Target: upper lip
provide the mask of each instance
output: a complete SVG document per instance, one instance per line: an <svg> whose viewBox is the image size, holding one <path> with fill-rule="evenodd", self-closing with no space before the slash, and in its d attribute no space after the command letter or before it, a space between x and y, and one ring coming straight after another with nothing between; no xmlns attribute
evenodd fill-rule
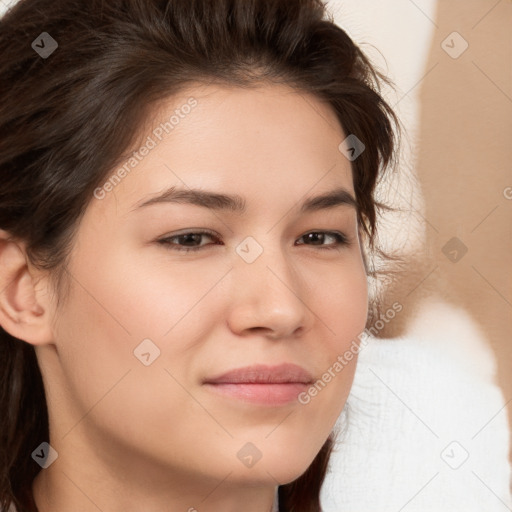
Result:
<svg viewBox="0 0 512 512"><path fill-rule="evenodd" d="M215 384L226 384L233 383L237 384L244 383L264 384L283 383L300 383L309 384L314 381L312 375L305 369L295 364L285 363L278 365L272 366L261 364L238 368L231 370L220 375L205 379L204 383Z"/></svg>

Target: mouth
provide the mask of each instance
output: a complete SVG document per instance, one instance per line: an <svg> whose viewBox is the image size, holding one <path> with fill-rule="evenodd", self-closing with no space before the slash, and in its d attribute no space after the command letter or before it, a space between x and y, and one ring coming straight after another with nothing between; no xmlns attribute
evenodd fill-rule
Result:
<svg viewBox="0 0 512 512"><path fill-rule="evenodd" d="M203 383L208 389L225 397L261 405L272 406L284 405L296 401L299 394L307 389L314 381L312 375L303 368L297 365L287 363L276 366L256 365L235 369L214 377L205 379Z"/></svg>

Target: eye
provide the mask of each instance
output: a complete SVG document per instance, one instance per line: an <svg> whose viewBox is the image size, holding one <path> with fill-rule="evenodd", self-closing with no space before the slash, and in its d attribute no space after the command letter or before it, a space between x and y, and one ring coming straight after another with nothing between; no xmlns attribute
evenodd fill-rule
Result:
<svg viewBox="0 0 512 512"><path fill-rule="evenodd" d="M340 232L322 231L316 231L307 233L301 237L312 242L314 246L320 246L319 248L323 250L330 250L334 249L339 250L343 246L349 246L351 242L346 235ZM329 237L336 241L332 244L323 244L322 242L326 240ZM304 245L303 243L298 245Z"/></svg>
<svg viewBox="0 0 512 512"><path fill-rule="evenodd" d="M205 244L197 246L186 246L184 247L171 241L176 240L180 243L188 244L191 243L193 244L201 240L201 237L205 236L215 240L219 241L218 237L217 237L211 232L202 230L202 231L187 232L158 240L158 243L168 247L172 250L183 251L183 252L196 251L201 250Z"/></svg>
<svg viewBox="0 0 512 512"><path fill-rule="evenodd" d="M198 231L190 231L157 240L158 243L167 247L172 250L185 252L198 251L209 245L219 245L220 240L213 232L202 230ZM338 249L343 246L349 246L351 243L347 236L340 232L322 231L315 231L304 234L299 240L304 239L309 242L313 242L312 244L300 243L297 245L310 245L317 246L322 250L329 250ZM217 241L213 244L200 244L202 237L206 237ZM323 243L328 238L335 239L334 243L328 244Z"/></svg>

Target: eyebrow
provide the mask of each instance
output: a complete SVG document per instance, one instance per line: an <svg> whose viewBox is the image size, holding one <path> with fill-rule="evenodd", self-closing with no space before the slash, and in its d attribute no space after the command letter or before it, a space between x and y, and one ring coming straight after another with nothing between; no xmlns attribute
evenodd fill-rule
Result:
<svg viewBox="0 0 512 512"><path fill-rule="evenodd" d="M157 196L145 201L140 204L136 204L132 211L137 210L152 205L166 203L171 203L192 204L218 211L223 210L243 214L246 210L246 200L241 196L236 194L230 195L198 189L183 189L172 186ZM309 213L344 205L351 207L357 210L357 203L353 195L346 188L340 187L325 193L306 199L301 206L300 213Z"/></svg>

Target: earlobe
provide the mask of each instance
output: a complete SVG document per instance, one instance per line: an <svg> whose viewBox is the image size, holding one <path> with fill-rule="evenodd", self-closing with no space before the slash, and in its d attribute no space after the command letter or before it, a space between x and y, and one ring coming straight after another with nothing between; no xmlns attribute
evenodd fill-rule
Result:
<svg viewBox="0 0 512 512"><path fill-rule="evenodd" d="M29 267L23 245L19 242L11 240L8 233L0 229L0 324L4 330L13 336L34 345L42 345L52 342L52 336L50 318L50 304L43 302L38 295L36 288L37 282Z"/></svg>

